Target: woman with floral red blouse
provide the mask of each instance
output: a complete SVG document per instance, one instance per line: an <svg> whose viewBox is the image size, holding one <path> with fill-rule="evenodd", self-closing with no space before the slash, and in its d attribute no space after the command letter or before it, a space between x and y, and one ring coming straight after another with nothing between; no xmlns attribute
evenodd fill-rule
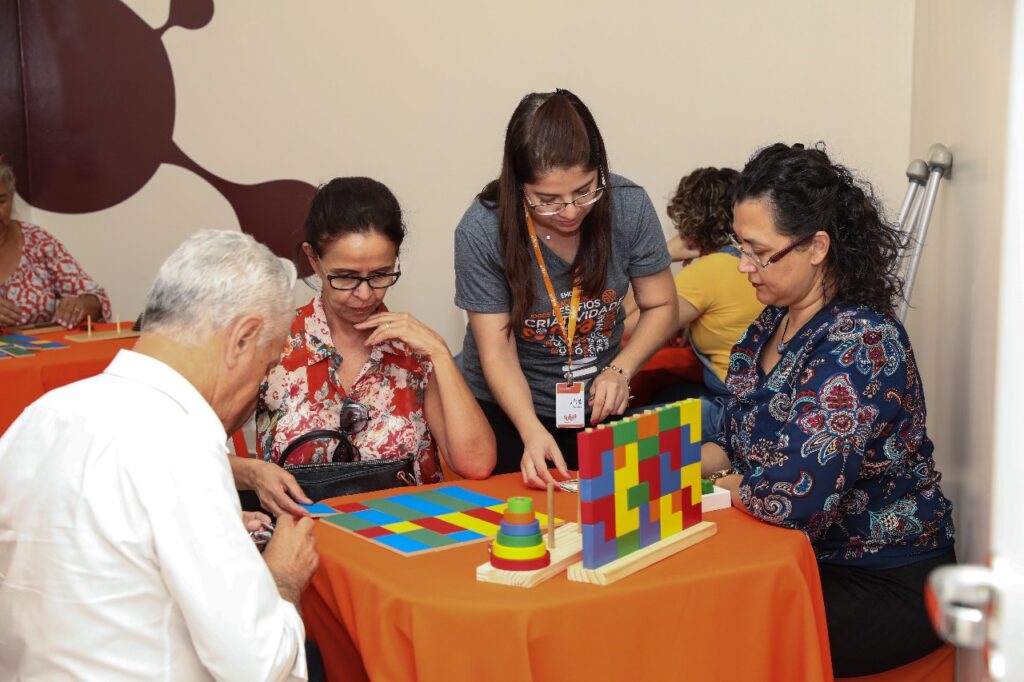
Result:
<svg viewBox="0 0 1024 682"><path fill-rule="evenodd" d="M0 327L37 324L56 323L70 328L82 323L88 315L95 321L110 319L110 303L107 295L81 267L60 241L41 228L12 219L16 180L11 167L0 161Z"/></svg>
<svg viewBox="0 0 1024 682"><path fill-rule="evenodd" d="M398 253L406 232L397 198L382 184L369 178L336 178L319 190L311 203L302 250L322 285L320 293L298 311L279 364L268 374L260 392L256 415L259 452L265 460L276 462L290 443L313 430L338 428L354 411L367 417L349 436L361 460L413 455L414 477L420 484L440 482L442 477L438 455L445 457L452 470L466 478L486 478L494 468L496 447L493 433L462 377L443 338L409 313L389 311L382 302L388 289L399 280ZM322 462L332 454L315 443L289 454L288 464Z"/></svg>
<svg viewBox="0 0 1024 682"><path fill-rule="evenodd" d="M907 332L892 311L903 290L898 273L901 242L898 231L886 222L869 185L856 181L847 169L831 162L824 150L777 144L758 151L743 169L737 190L733 227L740 242L740 271L746 274L765 309L732 349L726 383L731 396L725 406L723 431L701 449L704 474L734 492L734 505L765 522L805 532L817 555L834 672L839 677L867 675L898 667L941 646L926 615L923 591L927 574L937 566L955 562L952 504L943 494L927 430L924 392Z"/></svg>

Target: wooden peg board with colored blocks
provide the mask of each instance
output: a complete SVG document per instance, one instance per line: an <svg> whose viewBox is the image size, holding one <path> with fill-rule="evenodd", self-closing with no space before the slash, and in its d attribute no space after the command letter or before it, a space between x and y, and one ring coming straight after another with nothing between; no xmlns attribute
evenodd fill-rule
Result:
<svg viewBox="0 0 1024 682"><path fill-rule="evenodd" d="M491 497L457 485L451 485L432 489L409 491L405 489L388 496L356 502L340 503L333 507L340 513L321 517L321 521L333 527L350 532L404 556L410 556L496 538L507 505L506 501ZM546 514L536 513L536 518L541 527L546 527L548 520ZM562 523L562 519L555 519L555 524Z"/></svg>
<svg viewBox="0 0 1024 682"><path fill-rule="evenodd" d="M702 489L700 473L701 419L699 400L687 400L601 427L587 430L579 435L580 520L583 534L583 569L596 569L702 524Z"/></svg>
<svg viewBox="0 0 1024 682"><path fill-rule="evenodd" d="M67 344L47 340L32 336L17 334L0 335L0 358L27 356L42 351L67 348Z"/></svg>

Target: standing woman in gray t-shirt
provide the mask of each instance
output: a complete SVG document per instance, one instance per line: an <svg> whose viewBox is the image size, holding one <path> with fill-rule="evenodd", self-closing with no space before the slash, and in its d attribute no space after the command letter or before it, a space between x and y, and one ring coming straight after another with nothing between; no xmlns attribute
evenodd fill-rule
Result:
<svg viewBox="0 0 1024 682"><path fill-rule="evenodd" d="M677 308L668 252L654 208L645 191L625 178L610 174L602 136L588 108L569 91L524 96L508 124L500 176L475 198L458 225L455 238L456 305L469 313L462 368L468 383L495 432L498 448L497 474L521 469L525 483L540 488L553 479L548 470L548 460L567 478L569 468L577 468L576 436L582 427L625 412L629 401L629 379L676 329ZM621 348L623 298L631 284L640 310L640 320L627 348Z"/></svg>

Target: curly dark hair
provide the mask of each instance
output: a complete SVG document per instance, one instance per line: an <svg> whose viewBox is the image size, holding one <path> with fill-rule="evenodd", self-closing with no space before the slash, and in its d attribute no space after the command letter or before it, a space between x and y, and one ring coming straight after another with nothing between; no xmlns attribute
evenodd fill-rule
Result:
<svg viewBox="0 0 1024 682"><path fill-rule="evenodd" d="M887 218L870 183L857 178L845 167L831 161L820 141L814 148L778 143L758 150L743 168L736 194L736 203L752 199L765 199L770 205L777 231L798 240L819 231L826 231L832 241L826 260L826 296L833 301L866 305L881 313L891 312L902 298L903 284L899 269L904 240L899 230Z"/></svg>
<svg viewBox="0 0 1024 682"><path fill-rule="evenodd" d="M707 167L696 169L681 179L675 194L668 205L667 212L682 239L694 242L703 253L715 252L732 241L734 234L732 229L734 197L740 175L738 171L728 168Z"/></svg>

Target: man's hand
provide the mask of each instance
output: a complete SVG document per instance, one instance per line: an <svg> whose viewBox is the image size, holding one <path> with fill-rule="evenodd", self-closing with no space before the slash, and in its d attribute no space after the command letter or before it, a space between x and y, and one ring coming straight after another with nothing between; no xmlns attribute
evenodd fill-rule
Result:
<svg viewBox="0 0 1024 682"><path fill-rule="evenodd" d="M263 557L277 585L279 592L283 598L298 606L303 591L318 566L319 558L315 548L316 542L312 534L314 520L308 516L295 521L289 514L278 516L274 533L264 552Z"/></svg>

